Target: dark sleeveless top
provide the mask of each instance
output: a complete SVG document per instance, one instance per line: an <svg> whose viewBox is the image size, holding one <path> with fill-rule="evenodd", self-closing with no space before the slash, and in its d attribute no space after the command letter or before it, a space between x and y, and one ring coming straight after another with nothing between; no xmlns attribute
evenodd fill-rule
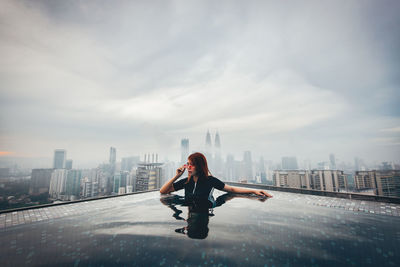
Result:
<svg viewBox="0 0 400 267"><path fill-rule="evenodd" d="M208 178L202 177L204 178L199 178L196 184L192 178L187 184L185 184L188 179L188 177L185 178L173 183L174 190L176 191L180 190L184 188L185 190L185 200L207 199L212 201L213 197L212 198L213 189L215 188L219 190L223 189L225 185L221 180L212 176L208 176Z"/></svg>

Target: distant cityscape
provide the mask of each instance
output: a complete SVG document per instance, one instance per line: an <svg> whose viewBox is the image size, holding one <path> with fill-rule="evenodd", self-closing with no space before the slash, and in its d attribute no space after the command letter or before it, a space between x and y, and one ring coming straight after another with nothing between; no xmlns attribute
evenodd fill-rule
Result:
<svg viewBox="0 0 400 267"><path fill-rule="evenodd" d="M42 168L32 169L30 173L20 172L16 166L0 167L0 209L7 209L35 205L123 194L160 188L163 183L174 176L177 168L186 162L190 153L190 142L188 138L183 138L180 145L181 153L180 162L167 161L159 163L158 154L150 153L144 154L142 158L138 155L123 158L117 162L117 148L110 147L107 163L103 163L92 169L73 169L73 159L67 159L67 151L63 149L55 149L53 157L52 168ZM222 156L220 134L216 132L213 146L210 131L206 134L204 150L199 152L205 153L212 175L226 182L234 182L269 185L274 186L340 192L346 192L393 197L400 197L400 166L391 162L383 162L374 168L370 168L359 158L355 158L353 166L343 163L337 164L334 153L329 154L329 161L318 162L316 167L312 167L310 161L305 161L300 168L296 157L290 156L282 157L279 164L261 157L257 160L253 160L251 151L243 151L243 159L237 161L232 154L227 154L225 161Z"/></svg>

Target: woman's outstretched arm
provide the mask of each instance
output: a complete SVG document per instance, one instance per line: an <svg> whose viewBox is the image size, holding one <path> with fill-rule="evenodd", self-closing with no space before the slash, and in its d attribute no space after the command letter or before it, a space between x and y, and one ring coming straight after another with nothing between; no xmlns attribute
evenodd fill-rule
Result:
<svg viewBox="0 0 400 267"><path fill-rule="evenodd" d="M255 194L261 196L272 197L272 195L263 190L254 189L250 189L238 187L230 186L226 184L222 190L226 192L236 193L243 194Z"/></svg>
<svg viewBox="0 0 400 267"><path fill-rule="evenodd" d="M186 168L183 166L182 166L176 170L176 175L164 184L160 189L160 193L163 194L167 194L176 190L174 189L173 184L182 174L183 174Z"/></svg>

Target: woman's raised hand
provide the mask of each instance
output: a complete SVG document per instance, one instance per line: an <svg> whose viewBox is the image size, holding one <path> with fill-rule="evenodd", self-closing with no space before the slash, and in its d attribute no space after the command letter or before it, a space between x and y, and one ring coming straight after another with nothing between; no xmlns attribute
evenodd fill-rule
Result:
<svg viewBox="0 0 400 267"><path fill-rule="evenodd" d="M187 168L186 164L184 165L183 165L179 168L176 170L176 177L178 178L184 173L186 168Z"/></svg>

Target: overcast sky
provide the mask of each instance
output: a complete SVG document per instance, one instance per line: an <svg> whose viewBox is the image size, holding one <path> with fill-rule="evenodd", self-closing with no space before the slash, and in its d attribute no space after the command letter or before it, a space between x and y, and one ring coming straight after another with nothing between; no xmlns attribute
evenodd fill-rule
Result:
<svg viewBox="0 0 400 267"><path fill-rule="evenodd" d="M109 146L117 147L117 157L159 152L161 159L179 160L181 138L190 138L190 151L203 149L207 130L214 136L218 129L224 154L233 153L237 159L242 159L244 149L252 151L253 157L277 160L286 155L316 161L328 161L328 153L334 153L339 160L353 161L355 155L369 161L400 161L400 26L400 1L146 1L15 1L1 0L0 5L0 149L0 157L51 157L55 148L64 148L76 167L108 161Z"/></svg>

